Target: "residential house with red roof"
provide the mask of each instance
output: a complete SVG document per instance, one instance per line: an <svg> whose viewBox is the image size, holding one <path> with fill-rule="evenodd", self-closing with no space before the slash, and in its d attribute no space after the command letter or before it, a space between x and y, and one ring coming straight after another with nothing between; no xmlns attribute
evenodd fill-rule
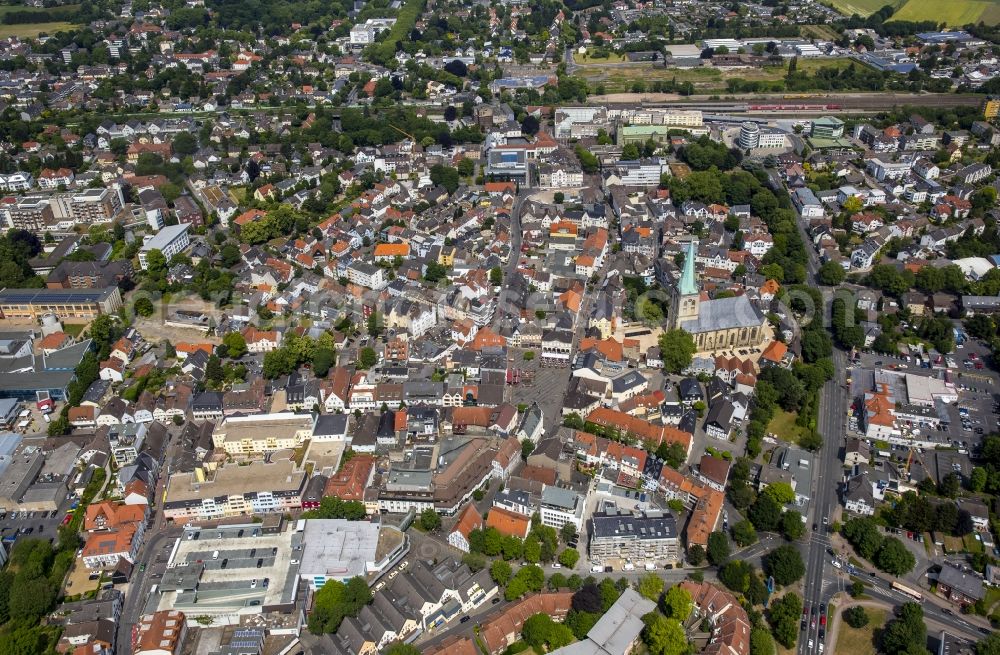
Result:
<svg viewBox="0 0 1000 655"><path fill-rule="evenodd" d="M476 529L481 529L483 525L482 517L479 512L474 503L469 503L460 514L457 522L454 528L448 537L448 543L454 547L466 553L470 552L470 547L468 539L471 532Z"/></svg>
<svg viewBox="0 0 1000 655"><path fill-rule="evenodd" d="M530 517L519 514L497 507L491 507L486 520L486 527L492 527L505 536L513 536L523 539L528 535L531 527L531 521Z"/></svg>
<svg viewBox="0 0 1000 655"><path fill-rule="evenodd" d="M345 500L358 501L363 500L365 490L369 485L375 465L375 457L369 454L357 454L346 462L340 470L328 479L323 493L327 496L332 496Z"/></svg>
<svg viewBox="0 0 1000 655"><path fill-rule="evenodd" d="M245 328L242 334L246 342L248 352L255 353L264 353L273 351L280 347L282 340L281 333L275 330L260 330L252 326Z"/></svg>

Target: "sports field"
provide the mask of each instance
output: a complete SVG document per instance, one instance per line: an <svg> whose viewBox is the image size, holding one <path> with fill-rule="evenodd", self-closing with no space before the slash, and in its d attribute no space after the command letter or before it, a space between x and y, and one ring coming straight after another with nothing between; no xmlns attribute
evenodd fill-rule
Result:
<svg viewBox="0 0 1000 655"><path fill-rule="evenodd" d="M907 0L899 8L890 20L925 21L929 20L947 24L951 28L982 21L988 24L995 24L1000 21L1000 0L949 0L945 2L938 0Z"/></svg>

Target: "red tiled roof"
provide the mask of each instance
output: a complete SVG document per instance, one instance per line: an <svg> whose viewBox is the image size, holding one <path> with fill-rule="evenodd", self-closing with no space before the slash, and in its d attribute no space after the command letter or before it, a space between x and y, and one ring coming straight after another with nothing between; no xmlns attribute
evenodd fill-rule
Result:
<svg viewBox="0 0 1000 655"><path fill-rule="evenodd" d="M546 614L557 620L564 618L571 607L573 592L564 590L563 592L543 593L530 596L508 606L498 615L489 617L481 624L480 637L491 655L502 651L519 638L522 626L527 619L536 614Z"/></svg>
<svg viewBox="0 0 1000 655"><path fill-rule="evenodd" d="M594 410L587 416L586 420L603 427L615 428L634 435L644 441L649 441L657 445L664 441L672 443L678 443L684 448L686 453L690 452L692 441L692 435L671 426L659 426L616 410L601 407Z"/></svg>
<svg viewBox="0 0 1000 655"><path fill-rule="evenodd" d="M325 495L338 497L343 500L362 500L366 486L371 475L372 470L375 464L375 457L367 454L357 454L348 461L343 466L337 473L328 479L325 489Z"/></svg>
<svg viewBox="0 0 1000 655"><path fill-rule="evenodd" d="M461 533L467 540L472 530L481 528L483 524L482 516L476 508L474 503L469 503L460 515L453 531Z"/></svg>
<svg viewBox="0 0 1000 655"><path fill-rule="evenodd" d="M497 507L491 507L486 520L486 526L496 528L502 535L515 536L522 539L526 537L530 529L530 517L519 514Z"/></svg>

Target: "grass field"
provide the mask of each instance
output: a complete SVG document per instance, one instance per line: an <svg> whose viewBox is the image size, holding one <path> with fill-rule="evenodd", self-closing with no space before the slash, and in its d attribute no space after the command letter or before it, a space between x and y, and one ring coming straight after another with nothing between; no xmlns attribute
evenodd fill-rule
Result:
<svg viewBox="0 0 1000 655"><path fill-rule="evenodd" d="M802 33L804 37L811 37L826 40L836 41L839 37L839 34L828 25L802 25Z"/></svg>
<svg viewBox="0 0 1000 655"><path fill-rule="evenodd" d="M651 83L659 81L691 82L698 93L726 92L726 80L735 79L764 82L780 82L787 73L787 64L760 68L719 68L709 67L687 68L666 68L648 63L607 65L603 63L584 64L577 58L580 65L577 74L583 76L592 86L603 85L606 93L618 93L630 91L634 82L644 82L648 88ZM846 68L853 61L848 58L800 58L797 64L799 72L814 73L822 67Z"/></svg>
<svg viewBox="0 0 1000 655"><path fill-rule="evenodd" d="M985 587L985 596L984 603L989 613L997 603L1000 603L1000 589L993 587Z"/></svg>
<svg viewBox="0 0 1000 655"><path fill-rule="evenodd" d="M874 640L875 630L880 629L886 623L886 610L866 608L870 619L868 625L861 629L855 629L849 626L845 621L841 620L837 639L835 655L877 655Z"/></svg>
<svg viewBox="0 0 1000 655"><path fill-rule="evenodd" d="M797 444L802 436L807 432L806 428L799 426L795 424L797 414L793 412L788 412L778 409L768 426L768 432L774 433L780 439L787 442Z"/></svg>
<svg viewBox="0 0 1000 655"><path fill-rule="evenodd" d="M983 552L984 548L983 543L975 538L976 535L970 534L963 537L963 544L966 552L974 554Z"/></svg>
<svg viewBox="0 0 1000 655"><path fill-rule="evenodd" d="M1000 9L996 0L951 0L944 2L937 0L907 0L889 20L901 20L918 21L931 20L945 23L949 26L960 26L980 21L995 23L1000 16Z"/></svg>
<svg viewBox="0 0 1000 655"><path fill-rule="evenodd" d="M12 36L24 38L31 37L37 37L40 33L53 34L59 31L65 31L79 27L72 23L61 21L54 22L15 24L7 25L0 22L0 38L6 38ZM66 5L44 9L19 5L5 5L0 5L0 18L9 13L28 10L34 12L41 11L66 13L78 10L80 5Z"/></svg>
<svg viewBox="0 0 1000 655"><path fill-rule="evenodd" d="M835 9L848 16L856 14L866 17L880 9L887 4L896 7L897 7L907 0L831 0L831 3Z"/></svg>
<svg viewBox="0 0 1000 655"><path fill-rule="evenodd" d="M50 22L48 23L29 23L12 25L0 24L0 38L5 38L14 36L21 38L33 38L42 33L51 35L61 31L68 31L74 29L78 26L72 23L66 22Z"/></svg>
<svg viewBox="0 0 1000 655"><path fill-rule="evenodd" d="M990 25L1000 24L1000 3L994 2L989 5L980 17L980 21Z"/></svg>
<svg viewBox="0 0 1000 655"><path fill-rule="evenodd" d="M63 331L75 338L79 337L79 336L87 326L87 324L64 324Z"/></svg>
<svg viewBox="0 0 1000 655"><path fill-rule="evenodd" d="M626 61L625 57L621 54L610 52L607 57L591 57L589 53L584 54L574 53L573 58L574 61L579 64L622 63Z"/></svg>

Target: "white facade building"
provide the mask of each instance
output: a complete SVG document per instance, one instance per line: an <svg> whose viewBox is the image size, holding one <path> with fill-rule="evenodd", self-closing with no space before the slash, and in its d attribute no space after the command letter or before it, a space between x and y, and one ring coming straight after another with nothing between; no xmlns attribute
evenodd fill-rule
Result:
<svg viewBox="0 0 1000 655"><path fill-rule="evenodd" d="M166 227L145 242L138 252L138 256L142 270L147 270L149 253L154 250L159 250L168 262L173 256L186 250L190 244L190 238L188 232L190 225L185 223Z"/></svg>

